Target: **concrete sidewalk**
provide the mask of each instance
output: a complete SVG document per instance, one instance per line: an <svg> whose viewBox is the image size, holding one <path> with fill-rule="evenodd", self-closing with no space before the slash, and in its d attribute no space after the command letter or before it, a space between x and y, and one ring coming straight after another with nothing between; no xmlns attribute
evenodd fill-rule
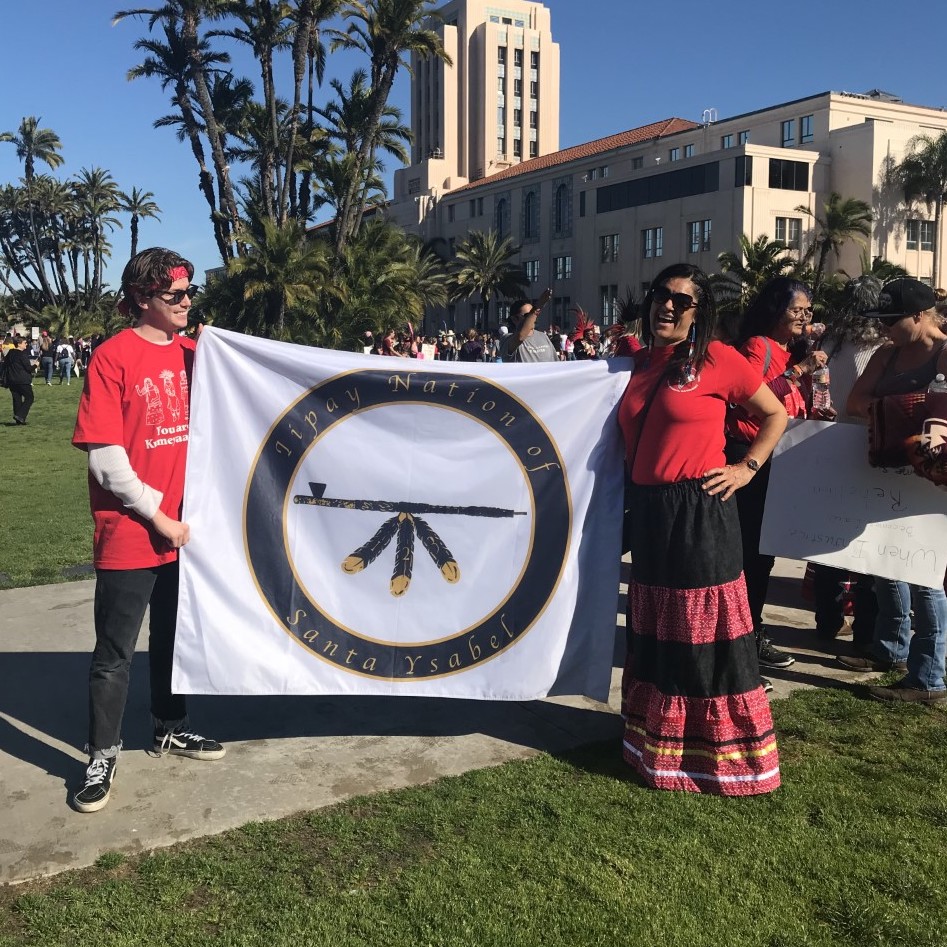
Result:
<svg viewBox="0 0 947 947"><path fill-rule="evenodd" d="M123 736L125 743L110 803L102 812L86 816L73 811L66 800L84 774L88 667L94 636L92 625L93 581L0 591L0 648L3 682L0 697L0 884L90 865L104 851L135 852L335 803L353 796L404 787L544 752L558 753L581 744L606 739L620 740L618 691L624 647L623 617L618 616L611 696L607 706L581 698L557 699L516 704L419 698L194 697L189 708L196 728L227 744L227 757L211 764L149 754L151 734L148 706L147 657L140 653L134 662ZM780 698L794 689L860 679L834 663L834 645L828 654L816 649L811 612L798 608L802 564L778 559L766 617L773 623L775 641L796 653L797 663L785 672L769 672Z"/></svg>

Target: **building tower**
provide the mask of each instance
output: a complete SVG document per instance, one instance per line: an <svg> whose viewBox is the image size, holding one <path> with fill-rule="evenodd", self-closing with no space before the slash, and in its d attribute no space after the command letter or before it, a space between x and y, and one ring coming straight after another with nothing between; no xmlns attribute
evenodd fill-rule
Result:
<svg viewBox="0 0 947 947"><path fill-rule="evenodd" d="M440 194L528 159L559 150L559 46L552 41L550 11L540 3L527 0L451 0L439 9L442 20L434 25L454 65L434 59L412 60L411 125L414 138L410 166L395 173L394 200L399 203L418 195L437 198Z"/></svg>

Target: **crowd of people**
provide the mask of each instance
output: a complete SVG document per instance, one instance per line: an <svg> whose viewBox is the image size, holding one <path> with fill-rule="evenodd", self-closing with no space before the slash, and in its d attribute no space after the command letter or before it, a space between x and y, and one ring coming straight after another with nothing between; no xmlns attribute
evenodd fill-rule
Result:
<svg viewBox="0 0 947 947"><path fill-rule="evenodd" d="M629 357L634 367L617 414L626 452L625 526L631 561L622 702L624 759L651 787L728 795L771 793L780 783L778 747L760 667L787 668L795 659L774 644L762 617L773 559L760 551L760 531L768 492L771 454L791 418L863 420L886 396L925 392L936 376L947 374L947 336L934 289L905 277L886 283L872 309L823 337L813 331L812 291L790 277L770 280L743 314L735 336L725 338L709 278L691 264L673 264L653 279L634 324L601 331L580 309L572 332L536 326L546 299L513 301L508 320L494 333L471 329L460 339L446 330L433 337L418 337L411 326L365 338L365 350L388 357L532 363ZM10 338L4 343L5 382L13 394L16 423L26 423L36 373L52 383L51 363L68 383L75 366L85 375L73 443L87 452L94 531L96 641L90 673L89 764L71 803L81 812L94 812L107 804L118 762L130 664L145 612L150 607L150 678L155 750L202 760L220 759L226 748L190 727L184 697L171 692L179 550L189 539L189 525L180 519L187 437L168 438L158 450L145 449L154 399L131 394L156 391L179 431L186 432L194 340L185 334L193 294L193 265L172 251L156 248L137 254L124 269L119 309L134 323L93 350L81 340L40 339ZM838 658L850 670L902 671L902 679L869 688L876 699L931 704L946 701L947 597L943 591L880 577L855 576L853 648ZM831 642L847 629L839 590L846 573L820 565L814 575L817 636ZM822 396L816 378L829 362L837 367L831 400Z"/></svg>

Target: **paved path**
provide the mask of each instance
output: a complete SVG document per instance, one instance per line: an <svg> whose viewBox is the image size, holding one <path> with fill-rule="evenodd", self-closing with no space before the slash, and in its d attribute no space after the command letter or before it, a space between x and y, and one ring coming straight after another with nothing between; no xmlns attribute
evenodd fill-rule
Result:
<svg viewBox="0 0 947 947"><path fill-rule="evenodd" d="M409 786L546 751L556 753L586 742L620 738L618 689L623 648L623 619L618 621L611 697L607 705L583 699L554 699L516 704L419 698L192 697L189 710L197 728L228 744L227 757L213 764L150 755L146 655L136 656L124 729L125 746L109 806L98 814L82 815L67 806L68 795L84 773L88 662L94 636L92 626L93 581L0 591L0 884L89 865L104 851L135 852L331 804L357 795ZM796 688L823 685L832 680L859 680L815 648L812 613L798 608L802 563L778 560L767 613L778 643L791 647L799 661L785 672L770 672L779 698Z"/></svg>

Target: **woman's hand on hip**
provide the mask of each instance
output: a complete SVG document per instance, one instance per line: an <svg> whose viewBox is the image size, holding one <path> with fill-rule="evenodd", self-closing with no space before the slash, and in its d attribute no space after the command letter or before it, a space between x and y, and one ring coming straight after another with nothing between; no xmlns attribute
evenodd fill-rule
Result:
<svg viewBox="0 0 947 947"><path fill-rule="evenodd" d="M704 475L705 481L701 488L710 495L719 495L722 501L728 500L736 490L746 485L755 474L746 464L741 463L708 470Z"/></svg>

